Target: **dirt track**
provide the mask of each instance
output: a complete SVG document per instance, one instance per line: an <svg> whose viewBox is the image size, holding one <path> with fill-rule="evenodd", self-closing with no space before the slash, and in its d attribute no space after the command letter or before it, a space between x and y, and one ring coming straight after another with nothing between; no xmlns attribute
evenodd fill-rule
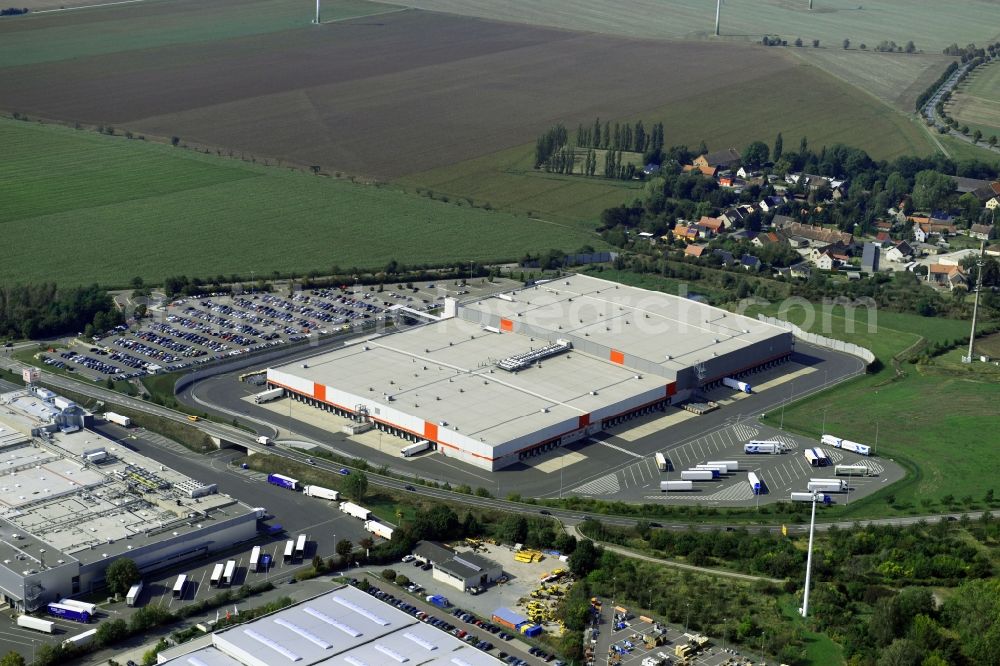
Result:
<svg viewBox="0 0 1000 666"><path fill-rule="evenodd" d="M642 111L794 66L784 55L752 45L660 42L575 33L410 10L303 29L209 43L164 47L5 69L0 84L0 98L7 109L59 120L98 124L161 136L179 135L184 140L382 178L392 178L467 159L533 140L541 130L560 120L572 128L597 116L624 118Z"/></svg>

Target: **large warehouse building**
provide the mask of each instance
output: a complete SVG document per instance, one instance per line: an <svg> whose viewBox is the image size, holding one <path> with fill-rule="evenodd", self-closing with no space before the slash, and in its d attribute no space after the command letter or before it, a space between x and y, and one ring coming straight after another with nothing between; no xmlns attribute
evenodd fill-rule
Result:
<svg viewBox="0 0 1000 666"><path fill-rule="evenodd" d="M575 275L459 305L449 301L443 320L267 370L268 383L320 408L372 422L380 429L413 440L429 440L444 454L493 471L529 456L580 439L631 417L683 400L696 390L715 385L726 377L739 377L787 359L794 348L791 332L686 298L630 287L587 276Z"/></svg>
<svg viewBox="0 0 1000 666"><path fill-rule="evenodd" d="M132 558L143 571L156 570L230 546L256 536L256 511L217 491L215 485L196 482L100 435L67 423L68 418L82 409L42 389L35 392L24 389L0 395L0 467L4 471L0 491L0 592L3 602L20 611L31 611L70 595L93 592L103 584L107 565L121 557Z"/></svg>
<svg viewBox="0 0 1000 666"><path fill-rule="evenodd" d="M302 666L382 666L388 664L403 664L415 666L503 666L503 662L463 641L351 586L344 586L276 612L159 653L159 663L175 666L273 666L287 663Z"/></svg>

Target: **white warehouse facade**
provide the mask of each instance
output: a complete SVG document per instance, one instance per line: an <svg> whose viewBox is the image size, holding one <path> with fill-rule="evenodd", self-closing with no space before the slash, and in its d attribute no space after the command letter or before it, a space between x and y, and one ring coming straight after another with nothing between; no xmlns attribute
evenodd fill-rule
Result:
<svg viewBox="0 0 1000 666"><path fill-rule="evenodd" d="M586 276L574 275L457 306L451 318L332 351L298 362L267 370L267 385L283 388L297 399L352 418L370 421L378 428L414 441L431 441L441 453L489 470L501 469L534 454L584 438L630 417L660 409L728 376L736 377L787 359L793 350L792 334L782 329L681 297L634 288Z"/></svg>

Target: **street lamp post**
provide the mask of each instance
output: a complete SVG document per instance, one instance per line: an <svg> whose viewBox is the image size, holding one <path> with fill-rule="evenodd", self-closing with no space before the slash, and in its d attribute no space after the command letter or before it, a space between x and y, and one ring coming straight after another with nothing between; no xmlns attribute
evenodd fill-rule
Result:
<svg viewBox="0 0 1000 666"><path fill-rule="evenodd" d="M803 618L808 617L808 609L811 574L811 565L813 546L816 508L816 504L819 494L814 490L812 497L812 507L809 536L807 552L807 563L803 601L803 605L800 611Z"/></svg>
<svg viewBox="0 0 1000 666"><path fill-rule="evenodd" d="M727 643L728 623L728 618L724 618L723 621L724 625L723 626L724 631L723 648L723 652L727 651L726 650Z"/></svg>
<svg viewBox="0 0 1000 666"><path fill-rule="evenodd" d="M685 634L689 633L688 632L689 621L690 609L690 602L686 602L686 606L685 629Z"/></svg>

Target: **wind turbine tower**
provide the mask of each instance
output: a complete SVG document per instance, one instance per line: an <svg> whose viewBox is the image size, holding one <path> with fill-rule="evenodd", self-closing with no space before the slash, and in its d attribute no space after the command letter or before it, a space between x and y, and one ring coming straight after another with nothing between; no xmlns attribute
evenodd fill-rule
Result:
<svg viewBox="0 0 1000 666"><path fill-rule="evenodd" d="M316 0L315 18L314 23L317 25L319 25L321 21L320 4L321 0Z"/></svg>
<svg viewBox="0 0 1000 666"><path fill-rule="evenodd" d="M717 5L715 23L715 36L720 36L720 17L722 0L717 0Z"/></svg>
<svg viewBox="0 0 1000 666"><path fill-rule="evenodd" d="M982 242L980 250L980 255L977 261L978 275L975 291L975 297L968 351L968 355L962 358L962 361L966 363L972 363L974 350L979 299L982 288L982 282L985 253L985 242Z"/></svg>

